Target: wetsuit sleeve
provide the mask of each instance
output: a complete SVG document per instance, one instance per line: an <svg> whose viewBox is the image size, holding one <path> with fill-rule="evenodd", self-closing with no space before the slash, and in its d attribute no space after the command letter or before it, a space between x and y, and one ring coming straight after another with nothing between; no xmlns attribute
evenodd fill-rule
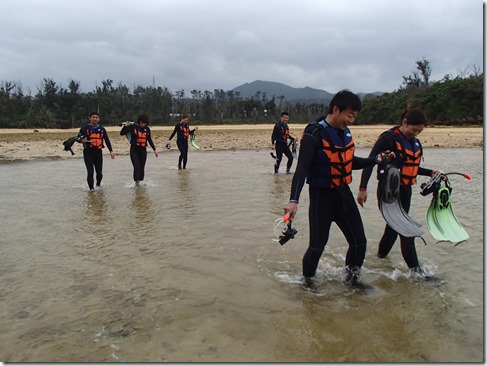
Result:
<svg viewBox="0 0 487 366"><path fill-rule="evenodd" d="M275 143L277 139L279 129L278 124L275 124L273 130L271 137L271 143L274 144L275 144Z"/></svg>
<svg viewBox="0 0 487 366"><path fill-rule="evenodd" d="M395 146L394 142L391 138L386 135L383 135L378 139L371 150L370 155L369 153L369 158L375 158L381 152L389 150L390 151L395 151ZM364 168L362 172L359 188L363 190L367 189L367 185L373 170L373 165Z"/></svg>
<svg viewBox="0 0 487 366"><path fill-rule="evenodd" d="M106 129L103 126L103 139L106 145L106 146L111 153L113 151L112 146L107 133Z"/></svg>
<svg viewBox="0 0 487 366"><path fill-rule="evenodd" d="M132 125L128 126L123 126L120 132L120 135L125 135L133 131L135 127L135 125Z"/></svg>
<svg viewBox="0 0 487 366"><path fill-rule="evenodd" d="M147 141L151 147L155 152L156 148L153 142L151 135L152 135L151 132L150 128L147 127Z"/></svg>
<svg viewBox="0 0 487 366"><path fill-rule="evenodd" d="M169 140L173 140L172 139L177 132L177 131L179 124L180 123L177 123L172 133L169 138Z"/></svg>
<svg viewBox="0 0 487 366"><path fill-rule="evenodd" d="M352 170L358 170L363 169L368 167L372 168L376 164L375 157L361 158L363 157L354 156L352 162Z"/></svg>
<svg viewBox="0 0 487 366"><path fill-rule="evenodd" d="M433 170L425 168L419 167L418 169L418 173L417 175L425 176L429 176L430 178L433 174Z"/></svg>
<svg viewBox="0 0 487 366"><path fill-rule="evenodd" d="M87 138L89 137L86 132L86 126L81 128L80 129L78 135L79 136L83 138Z"/></svg>
<svg viewBox="0 0 487 366"><path fill-rule="evenodd" d="M294 202L298 203L299 201L300 194L310 170L311 164L317 149L321 147L321 139L319 135L319 130L314 126L308 126L305 130L301 141L296 170L293 177L291 187L290 202Z"/></svg>

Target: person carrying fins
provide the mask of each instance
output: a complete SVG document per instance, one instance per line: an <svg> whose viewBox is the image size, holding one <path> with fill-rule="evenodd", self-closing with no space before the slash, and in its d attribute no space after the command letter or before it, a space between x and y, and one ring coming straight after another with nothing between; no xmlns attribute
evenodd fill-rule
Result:
<svg viewBox="0 0 487 366"><path fill-rule="evenodd" d="M421 167L420 163L422 159L423 151L421 144L417 137L425 128L427 120L423 110L411 108L411 104L406 104L401 117L401 124L382 133L379 137L371 151L369 156L374 156L380 151L389 150L393 152L395 157L390 164L381 164L378 168L378 177L379 181L377 194L380 210L387 223L383 235L380 240L377 254L378 258L387 258L399 234L402 255L412 274L422 280L436 280L433 276L426 275L419 262L415 245L415 237L423 235L419 224L409 217L412 193L412 187L416 182L417 175L432 176L436 173L443 175L442 171L437 171ZM357 201L363 207L367 199L367 185L372 173L372 167L363 169Z"/></svg>

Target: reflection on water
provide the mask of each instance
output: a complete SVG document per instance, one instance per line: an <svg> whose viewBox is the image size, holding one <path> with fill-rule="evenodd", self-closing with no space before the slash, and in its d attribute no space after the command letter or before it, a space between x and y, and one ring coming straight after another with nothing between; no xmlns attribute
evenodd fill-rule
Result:
<svg viewBox="0 0 487 366"><path fill-rule="evenodd" d="M331 362L479 362L483 361L483 215L482 188L483 164L481 152L474 149L429 149L423 165L444 170L468 171L474 177L471 182L452 177L452 205L471 238L457 247L447 243L438 243L426 232L426 246L417 241L420 260L427 270L447 281L440 286L412 281L397 242L388 259L380 260L374 256L384 225L373 193L361 212L369 241L363 278L374 286L374 291L366 295L343 286L343 266L347 245L337 226L332 226L330 239L317 271L317 285L312 291L301 284L301 260L309 239L307 223L308 189L303 190L299 212L294 222L299 234L283 246L274 241L273 222L283 214L282 207L288 199L292 175L273 174L273 162L267 152L191 152L191 166L186 170L171 169L175 154L167 153L148 165L150 181L134 188L125 156L105 162L103 188L88 192L82 158L0 165L0 212L2 239L0 247L0 315L2 322L0 361L101 362L162 361ZM424 224L430 197L419 196L419 184L427 179L421 178L414 190L412 216ZM353 192L357 192L360 173L354 171ZM444 156L456 157L445 168ZM367 156L368 150L358 149L358 156ZM374 192L376 182L371 181L370 192Z"/></svg>
<svg viewBox="0 0 487 366"><path fill-rule="evenodd" d="M85 216L88 220L92 216L99 220L104 220L107 208L106 203L105 191L101 189L96 190L98 191L93 191L86 195L84 199Z"/></svg>

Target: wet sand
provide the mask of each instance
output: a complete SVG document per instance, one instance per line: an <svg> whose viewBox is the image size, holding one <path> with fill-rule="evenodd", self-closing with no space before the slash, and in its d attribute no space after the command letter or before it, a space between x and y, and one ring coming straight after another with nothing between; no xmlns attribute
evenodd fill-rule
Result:
<svg viewBox="0 0 487 366"><path fill-rule="evenodd" d="M26 160L44 158L68 158L72 155L63 149L62 142L68 138L76 135L79 129L0 129L0 160ZM263 125L226 125L198 126L196 141L201 150L209 151L216 150L263 150L271 148L271 136L273 124ZM483 148L483 126L465 127L449 127L437 126L426 128L419 137L423 147L474 147ZM357 147L371 148L381 132L391 127L389 125L375 125L371 126L352 126L351 130ZM106 127L116 155L128 155L129 146L125 137L119 135L120 127ZM172 126L152 126L153 139L159 152L167 152L165 146L173 128ZM304 124L289 124L291 135L299 138L305 126ZM73 150L77 155L82 153L82 144L75 144ZM171 151L177 150L174 138ZM106 148L104 153L108 154Z"/></svg>

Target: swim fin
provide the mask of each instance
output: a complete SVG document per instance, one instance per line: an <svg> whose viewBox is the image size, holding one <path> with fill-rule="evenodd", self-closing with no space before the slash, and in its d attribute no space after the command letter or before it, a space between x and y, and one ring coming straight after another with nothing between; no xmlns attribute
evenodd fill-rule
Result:
<svg viewBox="0 0 487 366"><path fill-rule="evenodd" d="M297 144L295 139L293 139L292 146L292 152L293 158L297 159Z"/></svg>
<svg viewBox="0 0 487 366"><path fill-rule="evenodd" d="M444 185L437 186L437 189L433 193L433 198L428 208L426 218L428 227L431 234L436 240L443 241L448 241L458 243L468 239L469 235L459 222L453 210L450 198L452 190L448 179L445 175Z"/></svg>
<svg viewBox="0 0 487 366"><path fill-rule="evenodd" d="M402 236L407 237L415 237L423 235L423 232L421 228L422 225L410 217L409 215L402 207L399 196L400 182L400 170L392 165L389 164L379 166L378 170L379 176L379 182L377 194L378 196L379 208L383 217L389 226Z"/></svg>
<svg viewBox="0 0 487 366"><path fill-rule="evenodd" d="M72 149L72 145L73 146L75 142L81 142L81 137L79 136L75 136L73 137L72 137L63 142L64 147L64 151L70 151L72 156L74 153Z"/></svg>
<svg viewBox="0 0 487 366"><path fill-rule="evenodd" d="M190 132L190 141L191 145L194 150L199 150L200 148L196 145L195 140L195 130L194 130Z"/></svg>

